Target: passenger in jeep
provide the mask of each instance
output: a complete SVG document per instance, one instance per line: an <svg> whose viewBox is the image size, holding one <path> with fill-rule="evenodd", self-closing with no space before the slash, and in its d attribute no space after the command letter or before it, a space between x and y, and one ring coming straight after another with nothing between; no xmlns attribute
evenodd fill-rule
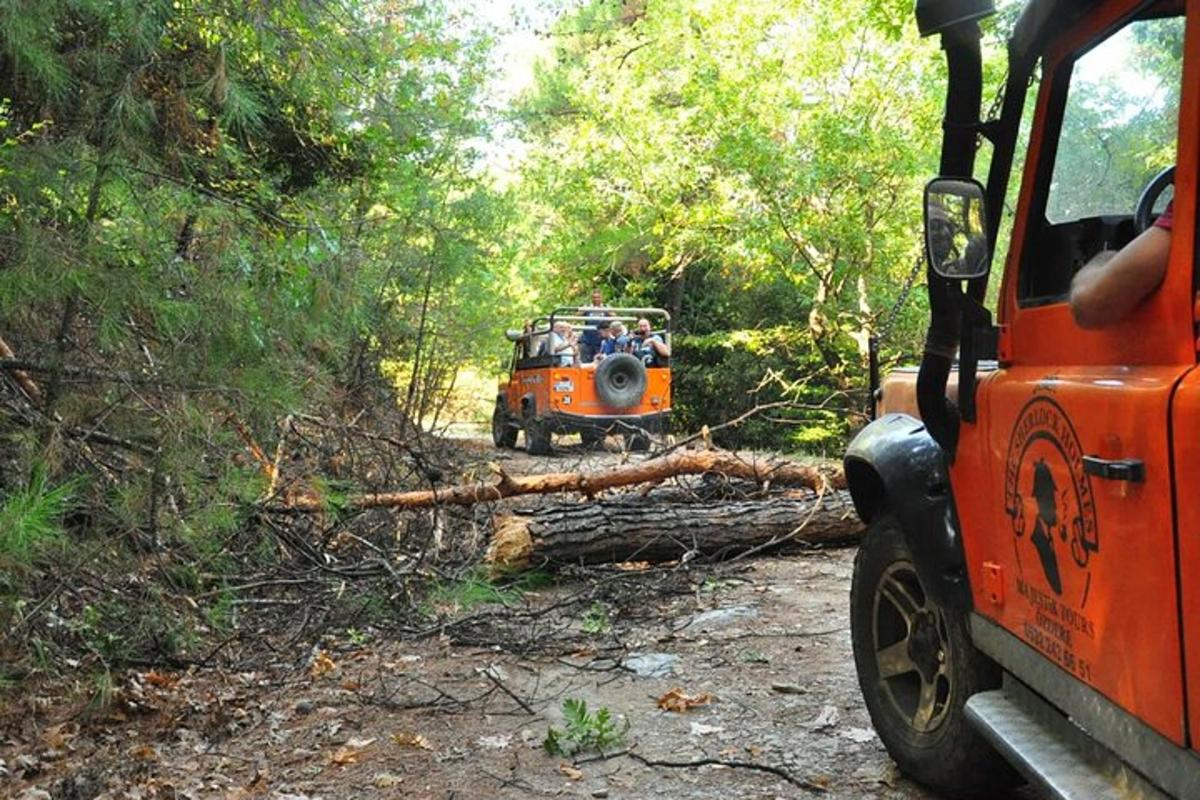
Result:
<svg viewBox="0 0 1200 800"><path fill-rule="evenodd" d="M560 366L571 366L576 363L577 355L577 338L572 325L564 321L556 321L549 336L548 350L550 355L554 356L556 364Z"/></svg>
<svg viewBox="0 0 1200 800"><path fill-rule="evenodd" d="M1099 329L1122 319L1158 287L1165 276L1170 248L1173 222L1173 204L1170 204L1154 224L1119 251L1103 251L1092 258L1073 278L1069 297L1070 307L1076 322L1083 329Z"/></svg>
<svg viewBox="0 0 1200 800"><path fill-rule="evenodd" d="M670 356L670 348L658 334L653 333L651 324L647 318L640 318L638 322L638 330L633 341L633 353L640 358L647 367L660 367L665 365Z"/></svg>

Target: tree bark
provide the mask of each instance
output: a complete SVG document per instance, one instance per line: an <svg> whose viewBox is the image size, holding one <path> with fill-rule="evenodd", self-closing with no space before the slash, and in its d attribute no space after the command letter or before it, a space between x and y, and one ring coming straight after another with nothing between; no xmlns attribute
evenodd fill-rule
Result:
<svg viewBox="0 0 1200 800"><path fill-rule="evenodd" d="M341 511L363 511L375 508L413 509L444 505L470 505L523 495L577 492L591 498L605 490L641 484L656 484L676 476L712 473L777 486L801 486L816 490L845 488L845 475L812 466L716 450L700 451L677 451L664 456L622 466L591 472L554 473L515 477L499 472L495 483L474 483L430 490L387 492L352 495L337 504ZM292 498L284 504L268 506L265 510L280 513L318 513L328 510L329 505L321 496L305 495Z"/></svg>
<svg viewBox="0 0 1200 800"><path fill-rule="evenodd" d="M529 566L675 560L692 554L724 557L755 550L778 550L820 543L844 542L860 538L863 528L846 491L829 491L822 495L808 492L757 500L690 502L670 502L634 495L593 503L557 504L533 511L498 515L487 556L488 563L500 570L524 569Z"/></svg>

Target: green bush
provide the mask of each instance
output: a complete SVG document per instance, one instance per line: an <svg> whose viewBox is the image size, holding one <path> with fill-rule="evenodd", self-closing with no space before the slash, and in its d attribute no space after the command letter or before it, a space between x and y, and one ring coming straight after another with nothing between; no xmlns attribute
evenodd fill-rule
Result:
<svg viewBox="0 0 1200 800"><path fill-rule="evenodd" d="M790 327L740 330L696 336L678 335L673 341L673 427L678 433L693 432L732 420L761 404L789 401L797 407L776 409L753 416L740 424L714 433L714 442L723 447L796 451L819 455L836 455L843 448L856 417L854 412L860 405L855 393L846 391L847 381L836 369L831 369L807 330ZM852 351L840 354L844 362L854 364L858 357Z"/></svg>

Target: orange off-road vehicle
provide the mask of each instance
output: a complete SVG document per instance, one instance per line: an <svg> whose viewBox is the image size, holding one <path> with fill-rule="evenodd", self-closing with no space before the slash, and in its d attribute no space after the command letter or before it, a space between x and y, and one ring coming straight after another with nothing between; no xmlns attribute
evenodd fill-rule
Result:
<svg viewBox="0 0 1200 800"><path fill-rule="evenodd" d="M567 344L555 331L557 323L569 323L575 331L596 330L621 321L634 335L639 318L650 321L653 334L670 347L670 315L660 308L563 307L533 321L529 331L508 330L507 338L514 343L508 379L500 384L492 420L493 442L498 447L514 447L518 432L523 430L527 450L534 455L550 453L553 434L579 433L585 445L593 445L611 434L622 435L629 450L645 450L653 437L668 433L671 404L670 358L642 357L630 352L617 352L598 361L582 364L576 345Z"/></svg>
<svg viewBox="0 0 1200 800"><path fill-rule="evenodd" d="M926 189L926 254L931 320L920 370L892 374L882 385L877 418L851 442L844 461L853 501L869 528L855 562L851 599L852 640L860 685L876 731L903 771L952 797L999 798L1020 774L1050 798L1200 798L1200 372L1197 368L1200 268L1196 239L1198 160L1200 156L1200 0L1028 0L1008 44L1008 73L997 117L981 120L980 18L992 10L986 0L917 0L917 21L923 32L940 34L950 70L940 174ZM1094 255L1122 247L1156 220L1173 178L1173 227L1165 279L1131 314L1099 331L1079 328L1066 301L1074 273ZM1011 179L1019 187L994 320L986 304L989 270L1014 163L1024 162ZM971 179L979 140L991 144L986 186ZM952 373L958 387L953 402L946 397Z"/></svg>

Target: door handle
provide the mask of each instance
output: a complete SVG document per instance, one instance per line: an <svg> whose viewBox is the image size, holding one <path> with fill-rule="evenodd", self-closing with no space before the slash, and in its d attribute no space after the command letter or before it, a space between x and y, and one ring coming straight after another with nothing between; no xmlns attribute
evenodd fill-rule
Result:
<svg viewBox="0 0 1200 800"><path fill-rule="evenodd" d="M1083 470L1085 474L1108 480L1126 481L1136 483L1141 483L1145 481L1145 466L1143 460L1134 458L1118 459L1106 459L1095 456L1085 456L1083 458Z"/></svg>

